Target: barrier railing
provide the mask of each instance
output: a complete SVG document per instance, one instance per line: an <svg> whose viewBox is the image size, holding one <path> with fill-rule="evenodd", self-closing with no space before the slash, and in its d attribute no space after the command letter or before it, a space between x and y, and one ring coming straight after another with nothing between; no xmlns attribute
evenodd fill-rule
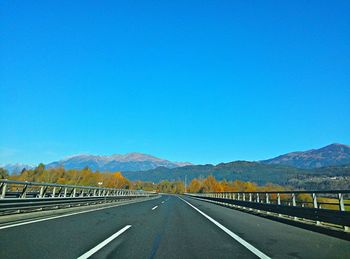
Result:
<svg viewBox="0 0 350 259"><path fill-rule="evenodd" d="M275 213L279 216L284 215L294 217L294 219L306 219L314 221L317 225L323 222L343 226L346 231L349 231L350 221L350 190L332 190L330 191L283 191L277 192L273 191L269 192L226 192L204 193L186 193L186 195L226 204L232 206L234 206L262 211Z"/></svg>
<svg viewBox="0 0 350 259"><path fill-rule="evenodd" d="M83 186L56 184L7 180L0 180L0 212L7 212L15 210L20 211L55 206L60 206L86 204L113 201L124 199L131 199L135 198L155 196L158 193L135 190L119 189L99 187Z"/></svg>

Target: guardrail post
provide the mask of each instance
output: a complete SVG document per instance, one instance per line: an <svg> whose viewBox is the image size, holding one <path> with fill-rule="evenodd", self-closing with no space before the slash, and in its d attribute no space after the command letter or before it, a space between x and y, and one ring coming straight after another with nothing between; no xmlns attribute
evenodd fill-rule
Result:
<svg viewBox="0 0 350 259"><path fill-rule="evenodd" d="M343 195L344 194L340 193L338 194L339 206L340 211L345 211L344 200ZM344 231L348 232L350 231L350 227L348 226L344 226Z"/></svg>
<svg viewBox="0 0 350 259"><path fill-rule="evenodd" d="M67 186L66 188L65 186L64 191L63 197L67 197Z"/></svg>
<svg viewBox="0 0 350 259"><path fill-rule="evenodd" d="M72 195L72 197L76 197L76 188L73 188Z"/></svg>
<svg viewBox="0 0 350 259"><path fill-rule="evenodd" d="M237 199L239 202L240 198L240 193L238 193L237 195Z"/></svg>
<svg viewBox="0 0 350 259"><path fill-rule="evenodd" d="M292 206L296 206L296 197L295 193L292 193Z"/></svg>
<svg viewBox="0 0 350 259"><path fill-rule="evenodd" d="M246 200L245 193L243 193L242 198L243 202L244 201Z"/></svg>
<svg viewBox="0 0 350 259"><path fill-rule="evenodd" d="M281 202L280 193L277 193L277 205L281 205Z"/></svg>
<svg viewBox="0 0 350 259"><path fill-rule="evenodd" d="M269 204L270 203L269 198L269 194L267 193L265 194L266 198L266 204Z"/></svg>
<svg viewBox="0 0 350 259"><path fill-rule="evenodd" d="M256 202L259 203L260 201L259 193L257 193L256 196Z"/></svg>
<svg viewBox="0 0 350 259"><path fill-rule="evenodd" d="M56 187L54 187L52 193L52 197L55 197L56 189Z"/></svg>
<svg viewBox="0 0 350 259"><path fill-rule="evenodd" d="M40 186L39 198L42 198L44 193L44 186L42 186L41 188Z"/></svg>
<svg viewBox="0 0 350 259"><path fill-rule="evenodd" d="M344 194L340 193L338 194L339 206L339 210L341 211L345 211L345 209L343 195Z"/></svg>
<svg viewBox="0 0 350 259"><path fill-rule="evenodd" d="M318 206L317 201L317 197L315 193L312 194L313 204L314 208L316 208L317 210Z"/></svg>
<svg viewBox="0 0 350 259"><path fill-rule="evenodd" d="M252 193L249 193L249 202L252 202Z"/></svg>
<svg viewBox="0 0 350 259"><path fill-rule="evenodd" d="M57 197L61 197L61 192L62 194L63 187L60 187L59 191L58 192Z"/></svg>
<svg viewBox="0 0 350 259"><path fill-rule="evenodd" d="M296 197L295 193L292 193L292 206L295 207L296 205ZM297 221L297 217L293 217L295 221L296 219Z"/></svg>
<svg viewBox="0 0 350 259"><path fill-rule="evenodd" d="M277 193L277 205L281 205L281 200L280 193ZM282 214L279 213L278 216L281 217L282 217Z"/></svg>
<svg viewBox="0 0 350 259"><path fill-rule="evenodd" d="M1 194L0 198L5 198L6 195L7 185L8 184L5 183L1 184Z"/></svg>
<svg viewBox="0 0 350 259"><path fill-rule="evenodd" d="M28 186L29 185L24 185L24 186L20 195L20 198L25 198L26 197L26 193Z"/></svg>
<svg viewBox="0 0 350 259"><path fill-rule="evenodd" d="M313 205L315 209L318 209L318 206L316 193L313 193L312 196L313 201ZM316 224L319 225L320 225L320 221L316 221Z"/></svg>

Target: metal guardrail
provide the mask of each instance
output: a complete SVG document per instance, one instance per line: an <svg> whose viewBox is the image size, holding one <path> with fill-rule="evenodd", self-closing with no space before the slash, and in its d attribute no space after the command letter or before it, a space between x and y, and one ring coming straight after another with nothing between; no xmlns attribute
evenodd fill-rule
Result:
<svg viewBox="0 0 350 259"><path fill-rule="evenodd" d="M194 197L201 198L205 200L219 202L228 205L268 212L276 213L280 216L284 215L294 217L294 219L299 219L297 218L312 220L318 225L322 222L343 226L346 231L350 231L350 211L346 211L350 204L350 200L348 204L344 201L350 199L350 190L333 190L329 191L306 191L254 192L224 192L202 193L185 193L186 195Z"/></svg>
<svg viewBox="0 0 350 259"><path fill-rule="evenodd" d="M32 210L49 207L72 206L84 204L90 204L114 201L144 197L148 197L157 195L157 193L137 190L132 190L98 187L69 185L21 181L5 180L0 180L0 213L6 212L17 211Z"/></svg>

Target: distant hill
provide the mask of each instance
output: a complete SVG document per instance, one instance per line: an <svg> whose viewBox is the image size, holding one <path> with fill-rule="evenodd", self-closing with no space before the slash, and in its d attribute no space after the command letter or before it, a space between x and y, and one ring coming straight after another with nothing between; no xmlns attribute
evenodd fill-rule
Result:
<svg viewBox="0 0 350 259"><path fill-rule="evenodd" d="M350 146L341 144L332 144L325 147L318 149L314 149L306 151L300 152L294 152L285 154L271 159L265 160L260 162L264 164L277 165L286 165L305 169L318 168L328 166L334 166L341 165L350 164Z"/></svg>
<svg viewBox="0 0 350 259"><path fill-rule="evenodd" d="M336 189L350 188L350 165L335 166L312 169L303 169L282 165L268 164L264 164L256 162L236 161L237 162L223 163L216 165L194 165L171 169L162 167L146 171L132 172L123 172L124 176L133 181L138 180L156 182L164 180L180 180L184 181L186 176L188 183L194 178L206 177L210 175L214 176L217 180L237 180L254 182L261 185L269 183L283 185L287 185L299 188L308 189L325 189L329 188Z"/></svg>
<svg viewBox="0 0 350 259"><path fill-rule="evenodd" d="M298 174L305 174L310 173L306 170L300 169L282 165L269 165L256 162L240 161L235 161L237 162L222 163L215 166L210 164L206 165L193 165L170 169L168 168L162 167L146 171L130 172L123 172L124 176L131 180L137 180L157 182L164 180L177 180L179 179L184 180L186 176L189 181L195 178L202 177L206 177L209 175L213 175L219 180L225 179L228 180L233 180L252 181L261 184L272 182L281 184L286 183L289 178Z"/></svg>
<svg viewBox="0 0 350 259"><path fill-rule="evenodd" d="M157 168L158 167L174 168L183 166L190 165L190 163L182 162L172 162L168 160L158 158L150 155L139 153L129 153L124 155L117 154L109 156L81 155L73 156L66 159L55 162L50 163L46 165L48 168L59 167L63 167L66 169L81 169L85 167L89 167L92 171L107 171L111 172L118 171L144 171Z"/></svg>

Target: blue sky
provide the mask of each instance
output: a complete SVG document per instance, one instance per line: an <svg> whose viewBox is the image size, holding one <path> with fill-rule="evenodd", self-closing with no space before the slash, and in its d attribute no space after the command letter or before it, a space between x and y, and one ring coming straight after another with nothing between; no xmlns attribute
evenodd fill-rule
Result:
<svg viewBox="0 0 350 259"><path fill-rule="evenodd" d="M286 152L320 147L334 142L350 144L350 1L92 1L10 1L0 2L0 52L0 164L19 162L34 164L56 160L73 154L86 153L104 155L137 151L176 161L189 161L195 163L216 163L241 159L254 160L269 158Z"/></svg>

